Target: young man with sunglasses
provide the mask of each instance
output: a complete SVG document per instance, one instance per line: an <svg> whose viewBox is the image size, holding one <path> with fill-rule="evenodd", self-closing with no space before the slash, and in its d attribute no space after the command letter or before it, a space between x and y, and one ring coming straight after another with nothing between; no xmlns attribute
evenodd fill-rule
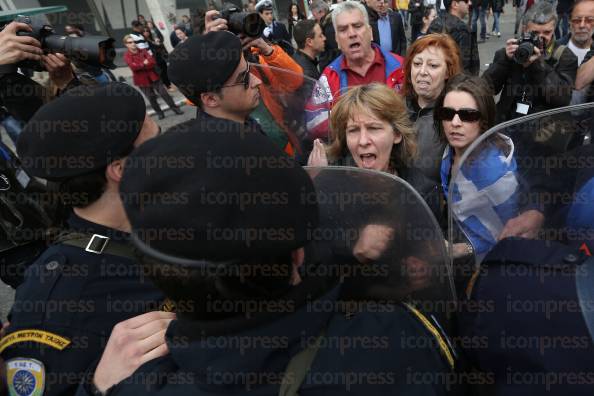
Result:
<svg viewBox="0 0 594 396"><path fill-rule="evenodd" d="M448 12L442 17L435 18L427 30L427 34L436 33L444 33L449 34L459 47L462 66L465 72L472 75L478 75L480 70L480 62L477 42L476 37L471 31L468 24L463 21L468 15L469 9L472 4L471 0L450 0L446 5Z"/></svg>
<svg viewBox="0 0 594 396"><path fill-rule="evenodd" d="M295 61L278 46L269 44L261 38L240 37L226 30L227 24L225 19L219 18L218 13L209 11L205 17L205 34L192 36L185 42L179 45L171 54L168 72L170 79L188 99L198 107L197 120L209 127L227 130L247 130L265 134L280 145L289 154L293 154L295 142L291 139L290 132L284 128L284 109L271 92L271 86L289 93L298 89L303 84L302 69ZM256 110L266 122L261 125L249 116ZM254 63L269 67L250 67ZM266 87L261 86L263 79L266 83Z"/></svg>

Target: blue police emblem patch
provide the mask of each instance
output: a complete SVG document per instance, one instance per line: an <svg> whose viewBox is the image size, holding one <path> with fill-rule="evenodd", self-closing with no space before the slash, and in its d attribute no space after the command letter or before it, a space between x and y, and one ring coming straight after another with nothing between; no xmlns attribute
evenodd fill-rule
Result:
<svg viewBox="0 0 594 396"><path fill-rule="evenodd" d="M8 388L10 396L42 396L44 391L45 383L45 371L43 363L34 359L16 358L6 362Z"/></svg>

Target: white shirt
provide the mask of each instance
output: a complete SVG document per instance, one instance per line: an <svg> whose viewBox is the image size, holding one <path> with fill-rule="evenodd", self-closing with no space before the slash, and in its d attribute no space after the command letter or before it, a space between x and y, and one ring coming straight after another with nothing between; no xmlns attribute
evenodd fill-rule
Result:
<svg viewBox="0 0 594 396"><path fill-rule="evenodd" d="M578 67L580 66L586 54L590 49L590 48L583 49L578 47L573 43L571 39L570 39L568 43L568 47L574 54L578 59Z"/></svg>

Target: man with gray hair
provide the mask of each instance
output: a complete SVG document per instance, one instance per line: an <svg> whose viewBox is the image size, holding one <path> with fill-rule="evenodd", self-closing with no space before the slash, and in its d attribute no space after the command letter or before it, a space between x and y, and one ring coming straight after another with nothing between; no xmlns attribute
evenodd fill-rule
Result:
<svg viewBox="0 0 594 396"><path fill-rule="evenodd" d="M310 138L327 137L328 125L328 120L327 116L332 106L349 87L360 85L365 85L376 82L385 84L399 92L404 79L404 59L398 55L385 50L372 42L372 30L366 8L360 3L356 1L347 1L336 5L332 13L332 22L335 30L338 46L342 53L339 57L332 61L323 71L319 81L319 89L314 90L314 96L308 105L307 116L310 121L309 126Z"/></svg>
<svg viewBox="0 0 594 396"><path fill-rule="evenodd" d="M520 38L507 40L506 46L495 53L494 60L483 75L492 86L494 94L502 93L497 106L497 122L502 122L525 115L568 105L570 101L577 70L577 59L570 49L555 42L554 33L558 17L554 8L549 2L543 1L532 6L525 14L522 23L522 34Z"/></svg>

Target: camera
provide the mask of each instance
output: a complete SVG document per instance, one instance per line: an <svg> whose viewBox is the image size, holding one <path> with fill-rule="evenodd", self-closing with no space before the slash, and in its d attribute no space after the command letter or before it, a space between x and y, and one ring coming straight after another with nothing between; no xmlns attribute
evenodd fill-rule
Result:
<svg viewBox="0 0 594 396"><path fill-rule="evenodd" d="M259 37L263 32L266 26L264 21L257 12L252 13L242 12L241 9L233 4L226 4L224 7L219 16L227 21L228 30L237 35L242 33L249 37Z"/></svg>
<svg viewBox="0 0 594 396"><path fill-rule="evenodd" d="M116 55L114 47L114 39L106 36L95 36L73 37L55 34L54 30L51 26L40 21L39 19L20 15L14 21L27 24L32 27L32 32L22 31L16 33L20 36L29 36L38 40L44 53L62 53L71 60L78 61L89 65L111 69L116 67L113 62ZM31 68L38 71L45 70L39 63L27 61L23 61L18 67Z"/></svg>
<svg viewBox="0 0 594 396"><path fill-rule="evenodd" d="M518 45L519 45L513 57L514 61L519 64L523 64L527 62L529 58L533 55L535 47L539 48L542 54L544 50L544 42L536 32L526 32L528 33L523 33L517 41Z"/></svg>

